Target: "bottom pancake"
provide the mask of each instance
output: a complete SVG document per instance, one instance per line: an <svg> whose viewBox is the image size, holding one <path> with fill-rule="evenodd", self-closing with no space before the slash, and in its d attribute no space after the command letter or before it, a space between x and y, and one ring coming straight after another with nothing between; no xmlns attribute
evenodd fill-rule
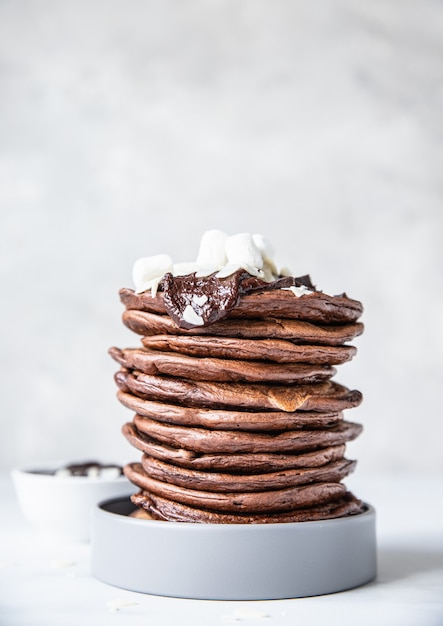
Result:
<svg viewBox="0 0 443 626"><path fill-rule="evenodd" d="M141 491L131 497L132 502L147 513L147 519L155 519L164 521L202 523L227 524L255 524L317 521L347 516L362 513L365 509L364 503L356 498L349 492L331 502L325 504L292 510L281 513L255 514L232 514L195 508L169 500L158 495Z"/></svg>
<svg viewBox="0 0 443 626"><path fill-rule="evenodd" d="M183 487L154 479L147 475L140 463L133 463L125 466L124 473L131 482L145 492L159 496L191 507L220 512L248 514L253 513L274 513L304 508L333 501L345 495L346 487L338 482L322 482L267 491L249 492L230 492L226 493L203 491Z"/></svg>

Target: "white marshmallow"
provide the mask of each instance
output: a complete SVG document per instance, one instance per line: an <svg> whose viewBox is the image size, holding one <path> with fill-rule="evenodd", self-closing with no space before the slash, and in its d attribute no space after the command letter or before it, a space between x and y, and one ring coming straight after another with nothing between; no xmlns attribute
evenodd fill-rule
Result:
<svg viewBox="0 0 443 626"><path fill-rule="evenodd" d="M241 267L250 266L259 270L263 267L263 257L252 236L250 233L242 233L229 237L226 242L226 255L228 263L240 265Z"/></svg>
<svg viewBox="0 0 443 626"><path fill-rule="evenodd" d="M69 477L72 475L70 471L67 469L61 468L63 469L60 469L55 472L55 476L64 478L65 477Z"/></svg>
<svg viewBox="0 0 443 626"><path fill-rule="evenodd" d="M94 466L93 466L87 469L87 477L90 478L98 478L100 475L100 470L98 467Z"/></svg>
<svg viewBox="0 0 443 626"><path fill-rule="evenodd" d="M240 264L228 263L221 270L216 273L216 278L225 278L232 275L239 270L242 269L244 270L253 276L259 277L263 279L264 275L263 271L244 263L241 266Z"/></svg>
<svg viewBox="0 0 443 626"><path fill-rule="evenodd" d="M132 275L136 293L141 293L149 289L154 285L156 286L161 278L168 272L172 272L173 266L172 260L168 255L162 254L152 256L139 259L134 263Z"/></svg>
<svg viewBox="0 0 443 626"><path fill-rule="evenodd" d="M253 234L253 240L255 244L260 251L264 259L272 260L274 255L274 251L269 241L261 234Z"/></svg>
<svg viewBox="0 0 443 626"><path fill-rule="evenodd" d="M213 274L219 270L219 266L212 266L200 267L196 273L196 277L199 278L203 277L207 277Z"/></svg>
<svg viewBox="0 0 443 626"><path fill-rule="evenodd" d="M133 273L136 294L151 290L151 295L155 297L160 281L167 272L171 272L175 276L182 276L195 273L196 277L206 277L214 274L219 278L226 278L241 269L268 282L277 279L279 274L272 257L274 253L269 241L261 234L242 233L231 236L220 230L214 229L205 232L201 239L197 261L185 263L174 263L168 255L157 255L140 259L134 264ZM289 270L284 270L280 273L290 274ZM194 315L188 311L189 316Z"/></svg>
<svg viewBox="0 0 443 626"><path fill-rule="evenodd" d="M198 264L194 262L183 262L179 263L174 263L172 271L174 277L177 276L184 276L196 272L199 268Z"/></svg>
<svg viewBox="0 0 443 626"><path fill-rule="evenodd" d="M211 267L215 266L216 270L222 267L226 264L227 259L226 258L225 245L229 235L220 230L214 229L205 232L202 237L200 243L199 252L197 258L197 264L202 268Z"/></svg>
<svg viewBox="0 0 443 626"><path fill-rule="evenodd" d="M228 263L219 271L218 272L217 271L216 278L224 278L229 276L233 274L237 271L243 268L242 267L242 266L238 264L232 263Z"/></svg>
<svg viewBox="0 0 443 626"><path fill-rule="evenodd" d="M265 259L263 269L263 280L266 282L271 282L277 279L278 277L278 272L276 267L273 261L269 259Z"/></svg>
<svg viewBox="0 0 443 626"><path fill-rule="evenodd" d="M261 253L263 258L263 279L267 282L272 282L278 278L278 271L274 262L273 258L274 254L274 250L269 242L263 235L259 234L254 234L253 237L254 242Z"/></svg>
<svg viewBox="0 0 443 626"><path fill-rule="evenodd" d="M117 467L111 467L107 468L101 468L100 470L99 477L104 480L111 480L119 478L120 474L120 469Z"/></svg>

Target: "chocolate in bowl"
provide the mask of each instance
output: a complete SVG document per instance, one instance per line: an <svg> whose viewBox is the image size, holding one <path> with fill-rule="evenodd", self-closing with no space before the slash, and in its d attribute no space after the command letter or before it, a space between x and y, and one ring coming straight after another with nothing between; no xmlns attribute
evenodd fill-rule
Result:
<svg viewBox="0 0 443 626"><path fill-rule="evenodd" d="M61 465L53 469L43 469L29 470L30 473L34 473L60 477L70 477L105 478L116 478L119 476L123 475L123 466L112 463L102 463L98 461L84 461Z"/></svg>

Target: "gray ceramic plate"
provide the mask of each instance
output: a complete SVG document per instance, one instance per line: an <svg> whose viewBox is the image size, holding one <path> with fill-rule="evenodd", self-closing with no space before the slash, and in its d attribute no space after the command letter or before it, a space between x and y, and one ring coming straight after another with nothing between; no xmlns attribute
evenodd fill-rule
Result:
<svg viewBox="0 0 443 626"><path fill-rule="evenodd" d="M362 585L372 580L376 575L375 511L370 505L363 514L325 521L253 525L200 524L141 520L127 516L134 508L128 498L118 498L100 503L94 511L92 542L92 574L102 581L124 589L157 595L199 599L228 600L258 600L291 598L320 595L341 591Z"/></svg>

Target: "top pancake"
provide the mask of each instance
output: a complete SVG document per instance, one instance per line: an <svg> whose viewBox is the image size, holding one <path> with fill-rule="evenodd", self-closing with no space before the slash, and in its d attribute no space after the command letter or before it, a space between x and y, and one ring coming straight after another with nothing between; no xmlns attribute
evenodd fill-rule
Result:
<svg viewBox="0 0 443 626"><path fill-rule="evenodd" d="M249 293L240 297L236 306L227 312L227 318L258 318L275 317L330 324L356 322L364 310L361 303L346 296L330 296L321 292L314 292L298 297L290 291L281 289ZM163 292L158 292L153 298L149 291L137 295L132 289L124 288L120 290L120 297L127 310L132 309L155 313L165 314L167 310L165 306Z"/></svg>

